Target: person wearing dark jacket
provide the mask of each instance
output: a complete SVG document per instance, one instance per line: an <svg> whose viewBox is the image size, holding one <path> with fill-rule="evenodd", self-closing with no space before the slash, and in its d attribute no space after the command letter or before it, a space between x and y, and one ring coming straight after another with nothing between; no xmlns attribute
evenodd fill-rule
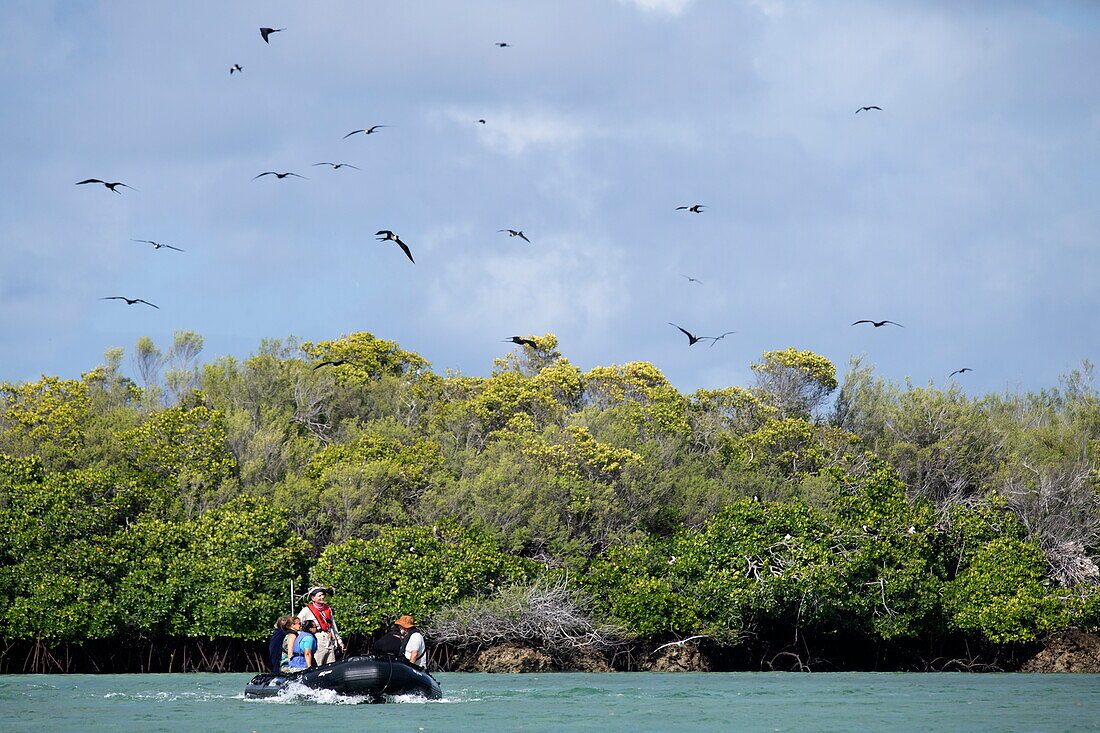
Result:
<svg viewBox="0 0 1100 733"><path fill-rule="evenodd" d="M392 624L386 634L374 642L371 651L375 654L386 654L396 656L401 656L404 639L403 629L396 624Z"/></svg>
<svg viewBox="0 0 1100 733"><path fill-rule="evenodd" d="M269 670L274 673L280 673L280 662L283 642L285 637L288 632L288 623L292 617L288 616L280 616L276 623L269 641L267 658Z"/></svg>
<svg viewBox="0 0 1100 733"><path fill-rule="evenodd" d="M423 668L427 667L427 657L425 640L423 635L416 626L413 618L408 615L403 615L394 622L403 629L402 651L406 659L412 664Z"/></svg>

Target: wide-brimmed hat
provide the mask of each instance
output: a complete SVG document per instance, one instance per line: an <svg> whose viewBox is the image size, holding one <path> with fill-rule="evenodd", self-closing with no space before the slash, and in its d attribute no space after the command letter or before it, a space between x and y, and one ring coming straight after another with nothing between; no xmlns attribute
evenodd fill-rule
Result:
<svg viewBox="0 0 1100 733"><path fill-rule="evenodd" d="M414 619L408 615L403 615L397 619L394 623L397 625L407 629L409 628L413 628L415 625Z"/></svg>
<svg viewBox="0 0 1100 733"><path fill-rule="evenodd" d="M310 599L315 594L319 592L323 592L331 596L334 592L333 587L319 586L315 586L308 589L303 595L304 598Z"/></svg>

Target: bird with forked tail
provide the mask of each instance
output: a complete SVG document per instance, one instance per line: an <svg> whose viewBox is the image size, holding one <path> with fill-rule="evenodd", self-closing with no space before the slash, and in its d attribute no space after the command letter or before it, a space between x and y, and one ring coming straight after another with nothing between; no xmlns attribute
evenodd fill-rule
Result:
<svg viewBox="0 0 1100 733"><path fill-rule="evenodd" d="M408 258L412 262L415 264L415 261L408 246L400 239L400 237L390 230L380 230L376 232L376 238L380 241L393 241L398 245Z"/></svg>

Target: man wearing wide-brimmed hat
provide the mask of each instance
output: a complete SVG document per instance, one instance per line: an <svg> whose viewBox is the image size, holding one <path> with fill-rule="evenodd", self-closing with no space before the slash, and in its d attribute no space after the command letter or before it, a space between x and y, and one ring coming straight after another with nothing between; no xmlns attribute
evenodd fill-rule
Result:
<svg viewBox="0 0 1100 733"><path fill-rule="evenodd" d="M326 594L332 594L334 589L321 586L310 587L305 596L308 602L297 615L303 622L310 619L317 623L318 629L316 633L317 643L317 648L314 653L315 662L318 666L330 663L336 660L336 649L339 648L342 653L346 651L346 647L340 636L332 609L326 602Z"/></svg>
<svg viewBox="0 0 1100 733"><path fill-rule="evenodd" d="M427 662L425 641L423 635L416 627L413 618L407 614L396 619L395 624L404 630L405 638L402 646L406 659L411 663L420 667L425 667Z"/></svg>

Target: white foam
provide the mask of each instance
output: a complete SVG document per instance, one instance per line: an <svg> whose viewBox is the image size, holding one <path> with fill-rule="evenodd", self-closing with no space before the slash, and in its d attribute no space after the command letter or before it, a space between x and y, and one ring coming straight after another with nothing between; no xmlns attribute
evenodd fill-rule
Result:
<svg viewBox="0 0 1100 733"><path fill-rule="evenodd" d="M141 692L135 693L113 692L102 695L106 699L121 698L125 699L161 702L173 702L183 700L190 700L202 702L219 699L231 699L242 695L227 695L197 691L179 693L157 692Z"/></svg>
<svg viewBox="0 0 1100 733"><path fill-rule="evenodd" d="M345 705L362 704L370 701L369 697L365 696L341 695L331 690L309 688L297 682L290 682L279 694L271 697L254 699L251 701L278 704L297 704L304 703Z"/></svg>
<svg viewBox="0 0 1100 733"><path fill-rule="evenodd" d="M386 702L413 704L440 703L450 703L465 702L464 700L453 698L429 699L419 695L408 694L410 695L396 695L392 696L386 695Z"/></svg>

